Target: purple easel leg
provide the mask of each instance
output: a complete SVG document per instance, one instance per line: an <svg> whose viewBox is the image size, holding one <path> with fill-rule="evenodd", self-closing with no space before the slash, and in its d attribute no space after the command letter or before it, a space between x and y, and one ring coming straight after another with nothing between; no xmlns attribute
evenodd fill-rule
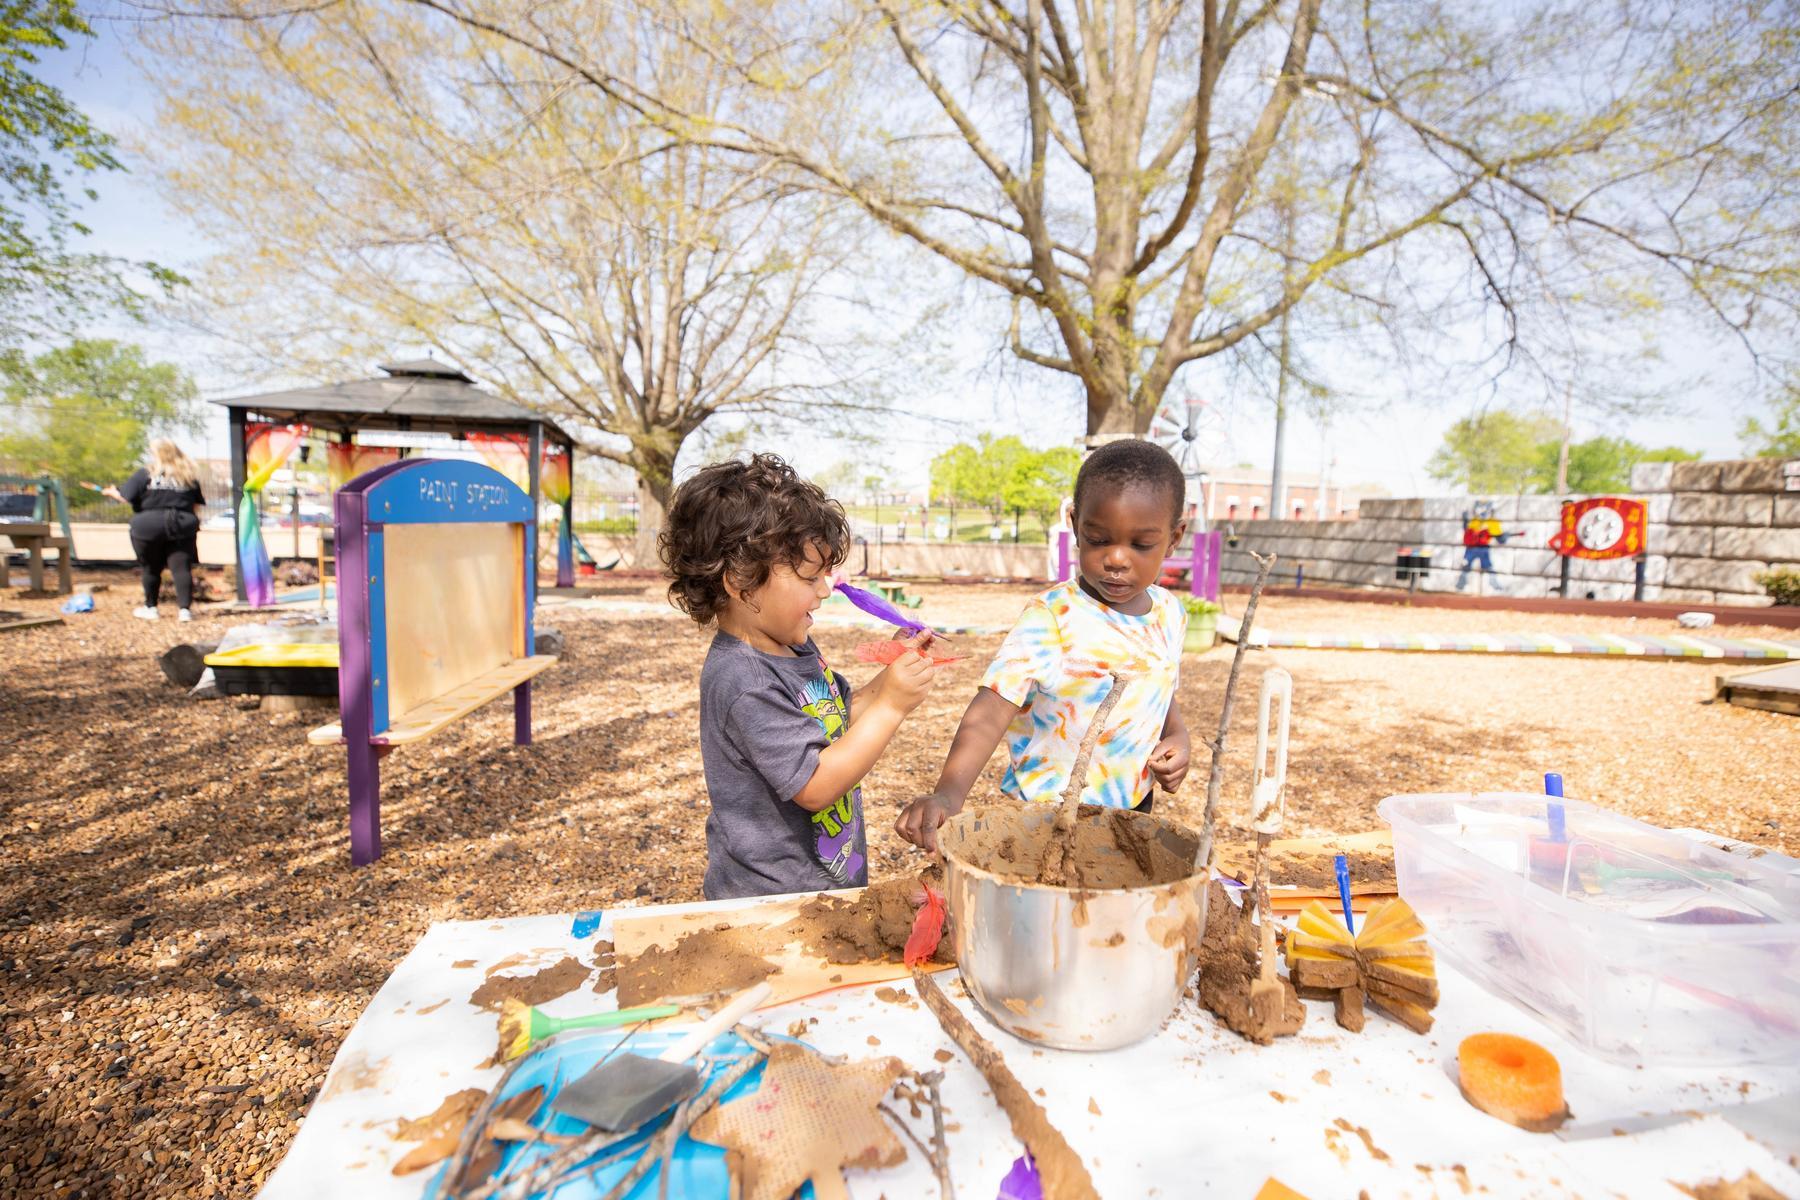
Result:
<svg viewBox="0 0 1800 1200"><path fill-rule="evenodd" d="M379 750L365 741L359 744L354 741L348 744L348 777L351 853L353 866L368 865L380 856L379 771Z"/></svg>
<svg viewBox="0 0 1800 1200"><path fill-rule="evenodd" d="M519 745L528 745L532 744L531 723L531 684L529 679L513 688L515 720L515 743Z"/></svg>

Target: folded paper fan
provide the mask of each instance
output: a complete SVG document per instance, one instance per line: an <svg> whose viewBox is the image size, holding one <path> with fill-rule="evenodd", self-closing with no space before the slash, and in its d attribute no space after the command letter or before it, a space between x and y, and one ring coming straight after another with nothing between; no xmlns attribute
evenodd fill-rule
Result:
<svg viewBox="0 0 1800 1200"><path fill-rule="evenodd" d="M1426 1033L1434 1023L1431 1012L1440 997L1433 958L1423 924L1405 900L1396 898L1373 908L1355 936L1350 933L1341 919L1316 900L1303 908L1296 928L1286 937L1285 956L1292 981L1303 996L1334 999L1338 1023L1353 1032L1362 1029L1365 1001L1417 1032Z"/></svg>
<svg viewBox="0 0 1800 1200"><path fill-rule="evenodd" d="M904 643L893 640L863 642L855 648L855 656L859 661L884 665L890 665L910 649ZM958 662L960 658L934 655L928 655L934 664L943 665Z"/></svg>
<svg viewBox="0 0 1800 1200"><path fill-rule="evenodd" d="M926 899L916 915L912 929L904 948L903 959L907 966L917 966L930 960L936 954L942 935L946 911L943 899L930 885L923 885Z"/></svg>

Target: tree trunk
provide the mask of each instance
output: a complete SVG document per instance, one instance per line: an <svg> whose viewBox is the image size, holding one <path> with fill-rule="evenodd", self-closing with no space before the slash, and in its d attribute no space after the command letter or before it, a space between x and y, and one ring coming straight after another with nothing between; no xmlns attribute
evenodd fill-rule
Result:
<svg viewBox="0 0 1800 1200"><path fill-rule="evenodd" d="M1105 395L1090 386L1088 390L1087 415L1087 434L1090 438L1098 436L1145 436L1156 409L1156 403L1149 403L1147 407L1133 404L1128 395Z"/></svg>
<svg viewBox="0 0 1800 1200"><path fill-rule="evenodd" d="M654 480L641 473L637 477L638 514L633 565L635 569L660 570L658 538L664 524L673 486L670 480Z"/></svg>

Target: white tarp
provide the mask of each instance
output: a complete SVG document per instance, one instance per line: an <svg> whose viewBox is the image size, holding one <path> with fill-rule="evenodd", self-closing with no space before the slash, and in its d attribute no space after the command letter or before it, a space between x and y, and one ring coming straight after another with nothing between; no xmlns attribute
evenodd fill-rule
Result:
<svg viewBox="0 0 1800 1200"><path fill-rule="evenodd" d="M1563 1064L1568 1101L1578 1123L1738 1104L1800 1090L1800 1071L1630 1069L1594 1060L1523 1013L1441 966L1442 995L1435 1031L1423 1038L1372 1012L1362 1035L1338 1029L1327 1004L1311 1002L1304 1031L1265 1049L1240 1040L1187 1000L1159 1035L1126 1049L1096 1055L1036 1048L997 1029L964 999L961 1005L1087 1161L1101 1195L1116 1198L1217 1196L1248 1200L1270 1175L1311 1197L1462 1197L1621 1196L1681 1200L1674 1186L1756 1172L1783 1194L1800 1196L1800 1172L1716 1115L1655 1131L1572 1143L1513 1129L1472 1109L1460 1098L1454 1077L1455 1046L1469 1033L1493 1029L1523 1034L1546 1045ZM413 1200L433 1172L395 1178L390 1168L411 1146L391 1139L396 1121L428 1114L452 1091L493 1086L501 1068L478 1068L495 1050L496 1017L467 1003L489 967L512 958L504 973L529 973L570 954L590 964L595 939L611 939L610 913L595 930L576 937L573 915L435 924L394 971L342 1045L319 1096L262 1195L268 1200L352 1195ZM752 1021L783 1034L798 1020L817 1017L805 1038L824 1052L852 1056L897 1055L918 1071L944 1066L953 1180L960 1200L988 1200L1021 1150L978 1073L961 1054L940 1065L933 1052L956 1049L923 1004L883 1001L867 985L760 1012ZM935 1179L915 1151L896 1169L849 1174L853 1197L934 1197ZM613 1007L613 995L595 996L589 983L545 1006L552 1015L571 1016ZM717 911L725 921L743 902L671 906L666 911Z"/></svg>

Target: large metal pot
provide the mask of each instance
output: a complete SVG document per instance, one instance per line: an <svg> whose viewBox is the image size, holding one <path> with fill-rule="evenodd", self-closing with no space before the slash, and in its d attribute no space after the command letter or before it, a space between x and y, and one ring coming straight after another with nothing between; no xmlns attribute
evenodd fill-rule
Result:
<svg viewBox="0 0 1800 1200"><path fill-rule="evenodd" d="M1194 875L1143 886L1081 890L1022 883L986 869L998 838L1015 836L1022 873L1031 874L1056 813L1050 805L965 812L952 818L939 831L955 945L963 981L980 1008L997 1024L1023 1039L1064 1049L1105 1050L1132 1043L1157 1031L1176 1008L1194 973L1206 916L1205 875ZM1175 822L1149 814L1122 812L1110 819L1130 821L1178 862L1192 863L1197 837Z"/></svg>

